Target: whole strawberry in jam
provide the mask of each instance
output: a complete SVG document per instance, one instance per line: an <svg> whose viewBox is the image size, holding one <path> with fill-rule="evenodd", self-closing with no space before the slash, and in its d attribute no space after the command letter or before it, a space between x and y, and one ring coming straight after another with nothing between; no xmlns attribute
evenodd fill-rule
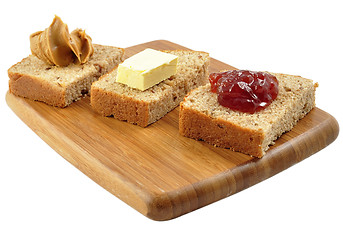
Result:
<svg viewBox="0 0 343 240"><path fill-rule="evenodd" d="M237 111L252 113L259 111L270 105L273 100L278 96L278 82L275 76L268 73L244 70L233 70L231 71L210 74L209 78L211 85L211 91L217 93L218 97L218 101L221 105Z"/></svg>

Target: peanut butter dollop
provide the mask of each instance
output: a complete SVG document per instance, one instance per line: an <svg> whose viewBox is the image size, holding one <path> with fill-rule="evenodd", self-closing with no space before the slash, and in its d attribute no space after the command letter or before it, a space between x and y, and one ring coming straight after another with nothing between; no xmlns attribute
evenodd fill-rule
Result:
<svg viewBox="0 0 343 240"><path fill-rule="evenodd" d="M82 64L88 61L89 57L93 54L94 50L91 37L86 34L84 30L80 29L76 29L69 34L68 26L56 15L51 25L43 31L39 31L30 35L30 45L32 54L34 55L48 64L52 65L61 66L66 66L74 62Z"/></svg>

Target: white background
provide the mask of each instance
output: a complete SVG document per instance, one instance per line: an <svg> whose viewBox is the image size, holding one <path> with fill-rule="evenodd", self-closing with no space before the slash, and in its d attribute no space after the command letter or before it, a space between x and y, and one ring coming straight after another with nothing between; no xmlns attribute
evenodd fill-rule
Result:
<svg viewBox="0 0 343 240"><path fill-rule="evenodd" d="M55 152L34 133L10 110L5 101L5 94L8 89L7 69L30 53L29 44L29 34L48 27L56 13L69 25L69 29L85 28L95 43L126 47L154 40L165 39L196 50L207 51L215 58L238 68L295 74L315 80L320 84L317 90L317 106L331 114L342 124L343 41L342 32L343 19L342 6L339 1L328 0L324 1L219 1L215 0L201 1L117 1L105 2L97 0L89 2L65 1L8 1L0 9L1 36L0 79L0 142L0 239L177 239L343 239L342 227L343 205L342 189L343 177L342 136L325 149L283 172L242 192L171 221L159 222L148 219L106 191L80 172Z"/></svg>

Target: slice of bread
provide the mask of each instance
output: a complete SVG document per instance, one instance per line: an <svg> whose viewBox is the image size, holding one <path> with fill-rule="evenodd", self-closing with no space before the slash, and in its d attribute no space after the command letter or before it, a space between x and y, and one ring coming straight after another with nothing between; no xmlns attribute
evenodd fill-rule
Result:
<svg viewBox="0 0 343 240"><path fill-rule="evenodd" d="M91 104L94 110L105 116L114 116L115 118L145 127L161 118L170 111L175 108L189 91L208 82L208 67L210 58L208 53L196 51L184 50L167 50L166 52L179 56L176 74L154 86L144 91L138 90L121 83L116 82L116 69L103 76L96 82L92 84L91 93Z"/></svg>
<svg viewBox="0 0 343 240"><path fill-rule="evenodd" d="M311 80L297 76L282 74L277 74L271 73L279 80L279 93L277 97L266 109L252 114L234 111L219 104L217 98L217 94L210 91L210 84L198 88L189 93L180 105L179 122L179 131L181 135L206 142L219 147L229 148L255 157L261 158L265 153L271 144L283 133L292 129L299 119L303 118L315 105L315 90L318 85Z"/></svg>
<svg viewBox="0 0 343 240"><path fill-rule="evenodd" d="M15 95L44 102L50 105L61 107L65 107L79 99L85 94L89 92L92 83L120 63L123 59L124 49L115 47L98 45L94 44L94 52L89 61L84 64L71 64L65 67L50 66L33 55L31 55L14 65L8 71L9 79L9 91Z"/></svg>

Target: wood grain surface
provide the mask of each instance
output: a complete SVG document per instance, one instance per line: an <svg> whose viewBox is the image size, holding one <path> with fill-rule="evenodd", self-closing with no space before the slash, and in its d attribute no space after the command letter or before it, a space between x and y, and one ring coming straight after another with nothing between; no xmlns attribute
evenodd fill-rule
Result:
<svg viewBox="0 0 343 240"><path fill-rule="evenodd" d="M263 158L259 159L225 149L214 147L203 142L181 137L178 132L178 107L159 121L145 128L120 121L110 117L103 117L94 112L90 106L88 97L72 104L68 107L63 109L49 106L43 103L32 101L7 93L6 98L8 105L27 125L59 154L101 186L144 215L155 220L166 220L174 218L212 203L245 189L282 171L324 148L336 139L339 129L337 121L329 114L316 107L289 132L280 137ZM165 40L158 40L127 48L125 56L130 56L148 47L156 49L186 49L186 48ZM215 59L211 59L210 72L234 68Z"/></svg>

